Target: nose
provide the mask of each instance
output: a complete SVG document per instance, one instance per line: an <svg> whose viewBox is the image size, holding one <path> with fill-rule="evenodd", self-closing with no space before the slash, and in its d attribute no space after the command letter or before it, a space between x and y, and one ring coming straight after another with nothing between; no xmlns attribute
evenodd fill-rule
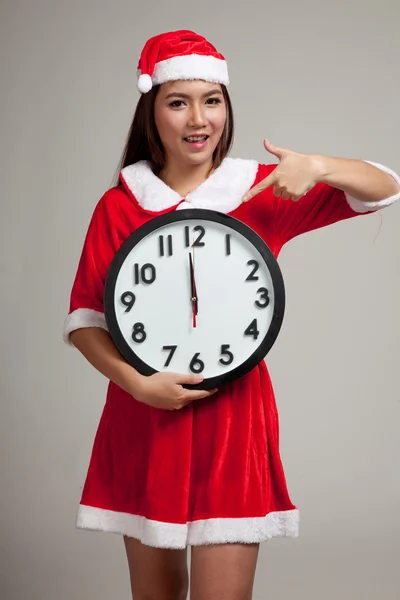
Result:
<svg viewBox="0 0 400 600"><path fill-rule="evenodd" d="M207 123L206 113L205 108L202 104L198 103L193 103L190 113L188 125L194 128L204 127Z"/></svg>

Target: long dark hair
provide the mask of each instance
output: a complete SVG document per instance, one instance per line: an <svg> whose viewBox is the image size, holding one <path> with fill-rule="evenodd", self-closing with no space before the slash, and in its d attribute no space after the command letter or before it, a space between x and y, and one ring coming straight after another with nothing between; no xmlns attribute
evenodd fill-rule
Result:
<svg viewBox="0 0 400 600"><path fill-rule="evenodd" d="M160 86L155 86L147 93L141 95L137 105L124 149L112 185L120 184L119 173L124 167L142 160L148 160L152 165L153 170L157 175L165 165L165 152L155 124L154 113L154 104ZM226 86L221 85L223 95L226 107L227 118L222 135L213 155L213 167L218 168L231 149L234 135L234 121L232 105Z"/></svg>

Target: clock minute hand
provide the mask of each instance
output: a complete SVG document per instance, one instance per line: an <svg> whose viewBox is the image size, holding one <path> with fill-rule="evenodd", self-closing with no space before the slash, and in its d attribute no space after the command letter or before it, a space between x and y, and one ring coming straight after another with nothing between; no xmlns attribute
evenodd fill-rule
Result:
<svg viewBox="0 0 400 600"><path fill-rule="evenodd" d="M193 249L192 260L193 280L194 293L193 296L196 299L194 300L196 311L196 316L198 313L198 296L196 283L195 274L195 268L194 255L194 251Z"/></svg>
<svg viewBox="0 0 400 600"><path fill-rule="evenodd" d="M198 303L196 285L195 281L194 268L192 255L189 251L189 265L191 285L191 297L193 316L193 327L196 327L196 316L198 312Z"/></svg>

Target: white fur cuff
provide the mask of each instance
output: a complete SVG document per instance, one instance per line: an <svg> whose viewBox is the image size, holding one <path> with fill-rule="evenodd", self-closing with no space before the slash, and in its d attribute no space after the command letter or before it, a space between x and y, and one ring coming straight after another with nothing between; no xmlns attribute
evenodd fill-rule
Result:
<svg viewBox="0 0 400 600"><path fill-rule="evenodd" d="M360 213L364 213L377 210L381 208L384 208L392 204L400 198L400 192L392 196L382 200L374 202L365 202L351 196L347 194L345 194L347 202L354 211ZM369 161L364 161L391 175L400 187L400 176L391 169L381 164Z"/></svg>
<svg viewBox="0 0 400 600"><path fill-rule="evenodd" d="M67 316L64 323L63 336L63 341L69 345L73 345L70 340L69 336L72 331L82 328L89 327L98 327L108 330L104 314L96 310L85 308L81 308L75 310Z"/></svg>

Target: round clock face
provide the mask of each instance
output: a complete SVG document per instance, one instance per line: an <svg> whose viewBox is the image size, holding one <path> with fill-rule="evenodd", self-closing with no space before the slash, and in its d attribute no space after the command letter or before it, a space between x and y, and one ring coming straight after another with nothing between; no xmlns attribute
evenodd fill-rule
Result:
<svg viewBox="0 0 400 600"><path fill-rule="evenodd" d="M209 389L240 377L256 366L271 348L278 334L283 320L285 300L283 279L277 262L267 245L251 228L234 218L215 211L198 209L176 211L156 217L135 231L122 245L111 264L107 277L104 300L106 321L113 341L126 360L142 374L149 375L159 371L169 371L177 373L202 373L205 380L198 387Z"/></svg>

